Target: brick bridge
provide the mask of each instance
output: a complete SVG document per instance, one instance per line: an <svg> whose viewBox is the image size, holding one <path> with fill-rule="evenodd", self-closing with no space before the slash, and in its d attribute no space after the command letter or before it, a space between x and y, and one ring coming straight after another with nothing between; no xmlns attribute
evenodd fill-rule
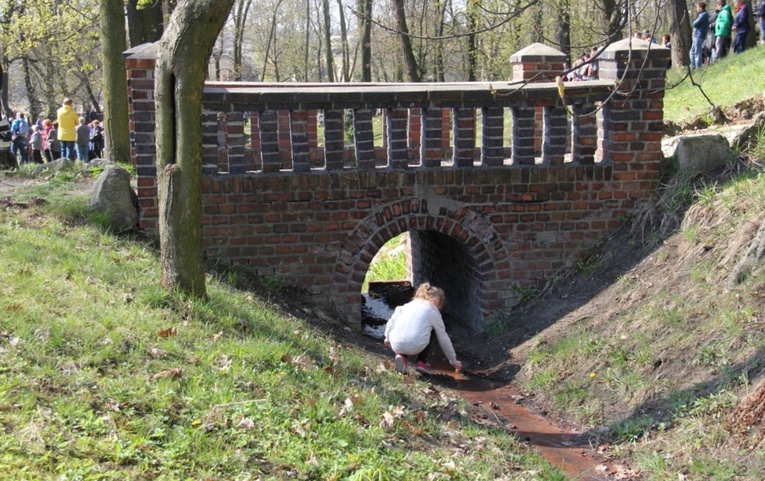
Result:
<svg viewBox="0 0 765 481"><path fill-rule="evenodd" d="M203 235L206 255L303 287L312 301L337 314L350 325L360 326L361 287L375 254L394 236L409 232L409 276L414 285L426 279L445 288L448 298L447 313L477 332L506 314L529 289L539 288L561 268L579 260L649 199L659 182L665 73L669 50L640 41L623 40L608 47L599 59L600 80L566 83L563 101L553 80L564 68L565 56L553 49L537 43L512 55L512 82L415 84L309 84L207 83L203 95ZM158 217L154 133L154 81L155 45L147 44L126 52L134 162L137 169L141 228L156 233ZM382 131L382 140L375 140L375 128Z"/></svg>

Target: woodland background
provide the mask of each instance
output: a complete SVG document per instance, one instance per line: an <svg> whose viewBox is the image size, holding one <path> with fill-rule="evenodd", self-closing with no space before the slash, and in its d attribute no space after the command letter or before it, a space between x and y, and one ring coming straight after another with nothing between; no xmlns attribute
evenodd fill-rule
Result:
<svg viewBox="0 0 765 481"><path fill-rule="evenodd" d="M498 81L510 78L509 55L536 41L558 48L571 56L572 61L594 47L601 48L636 31L651 30L655 39L671 31L673 38L673 65L686 65L695 3L683 0L237 0L214 48L208 77L213 80L238 80L268 82L391 82ZM73 98L81 110L101 112L103 105L103 61L102 51L103 5L111 0L0 0L0 65L2 69L2 97L5 113L20 110L35 116L41 113L52 116L64 96ZM159 40L176 0L128 0L124 5L126 47Z"/></svg>

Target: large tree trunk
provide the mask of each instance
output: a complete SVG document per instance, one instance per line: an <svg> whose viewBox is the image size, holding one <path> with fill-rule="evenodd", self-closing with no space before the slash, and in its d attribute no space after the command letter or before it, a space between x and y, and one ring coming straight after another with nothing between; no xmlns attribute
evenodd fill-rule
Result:
<svg viewBox="0 0 765 481"><path fill-rule="evenodd" d="M622 38L623 16L622 12L623 4L614 0L599 0L599 7L602 12L605 25L604 32L604 36L608 39L607 42L611 43L621 39Z"/></svg>
<svg viewBox="0 0 765 481"><path fill-rule="evenodd" d="M102 54L103 58L103 80L105 145L104 157L114 162L130 163L130 137L125 64L123 58L123 53L126 49L126 42L125 35L113 33L124 31L123 0L101 0L100 6Z"/></svg>
<svg viewBox="0 0 765 481"><path fill-rule="evenodd" d="M163 31L163 7L162 2L152 2L151 4L138 8L139 0L128 0L126 6L129 37L131 48L144 43L152 43L157 41L161 38Z"/></svg>
<svg viewBox="0 0 765 481"><path fill-rule="evenodd" d="M394 12L396 17L398 33L400 39L404 57L404 65L410 82L420 82L420 76L416 58L414 54L406 19L405 4L404 0L391 0L393 5Z"/></svg>
<svg viewBox="0 0 765 481"><path fill-rule="evenodd" d="M691 45L691 24L688 11L685 0L671 0L670 16L671 22L670 28L671 42L671 61L673 67L684 66L689 65L690 61L689 52Z"/></svg>
<svg viewBox="0 0 765 481"><path fill-rule="evenodd" d="M159 215L161 278L162 285L169 290L177 290L195 296L206 295L202 237L202 162L201 95L213 46L235 0L181 0L170 19L160 43L155 73L157 164Z"/></svg>

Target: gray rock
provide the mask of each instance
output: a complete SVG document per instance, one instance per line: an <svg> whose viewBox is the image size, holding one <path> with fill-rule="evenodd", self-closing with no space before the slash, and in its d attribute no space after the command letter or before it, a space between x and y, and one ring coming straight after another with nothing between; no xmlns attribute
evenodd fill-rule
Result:
<svg viewBox="0 0 765 481"><path fill-rule="evenodd" d="M724 165L733 155L726 138L719 134L703 134L699 135L685 135L676 137L663 144L662 148L665 158L675 158L680 172L688 174L708 173Z"/></svg>
<svg viewBox="0 0 765 481"><path fill-rule="evenodd" d="M732 148L738 151L747 149L756 142L759 134L765 127L765 111L759 113L753 118L753 123L742 130L736 136L731 142Z"/></svg>
<svg viewBox="0 0 765 481"><path fill-rule="evenodd" d="M138 222L138 213L136 196L130 185L130 174L124 169L115 165L107 165L103 172L99 175L92 189L88 205L96 211L108 214L110 227L115 232L122 232L135 228Z"/></svg>
<svg viewBox="0 0 765 481"><path fill-rule="evenodd" d="M46 163L37 165L34 170L34 175L39 175L47 171L55 172L60 170L64 168L70 168L74 166L74 161L67 158L60 158L56 160L48 163Z"/></svg>

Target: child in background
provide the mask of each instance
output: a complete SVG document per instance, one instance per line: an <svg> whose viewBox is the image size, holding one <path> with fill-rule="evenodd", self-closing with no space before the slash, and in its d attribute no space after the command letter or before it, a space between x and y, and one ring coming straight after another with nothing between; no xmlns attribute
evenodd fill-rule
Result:
<svg viewBox="0 0 765 481"><path fill-rule="evenodd" d="M43 149L43 140L42 133L39 128L36 124L31 127L32 133L29 140L29 144L32 151L32 160L34 163L41 164L43 163L42 153Z"/></svg>
<svg viewBox="0 0 765 481"><path fill-rule="evenodd" d="M446 332L440 310L443 306L445 301L445 295L443 290L426 282L419 286L412 301L402 306L397 307L386 326L385 333L385 345L391 347L395 354L395 365L397 372L406 373L408 362L406 356L416 356L416 370L430 375L430 367L427 361L428 350L434 330L442 350L453 367L458 373L462 368L462 363L456 359L456 355L450 339Z"/></svg>

